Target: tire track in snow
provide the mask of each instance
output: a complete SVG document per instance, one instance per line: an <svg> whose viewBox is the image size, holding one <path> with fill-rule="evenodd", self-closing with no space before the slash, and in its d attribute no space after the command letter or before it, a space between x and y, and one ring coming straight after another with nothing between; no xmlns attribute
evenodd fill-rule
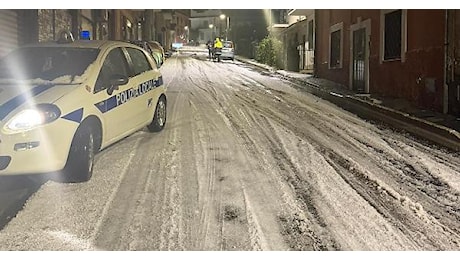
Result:
<svg viewBox="0 0 460 260"><path fill-rule="evenodd" d="M198 178L200 190L199 193L200 217L198 226L201 227L197 238L199 243L199 248L204 248L215 243L221 249L221 242L215 241L208 241L208 239L214 239L216 235L221 238L222 234L222 230L221 221L217 219L219 234L214 234L210 236L211 226L210 228L211 223L216 222L212 219L215 215L220 216L221 203L221 193L219 188L216 184L216 170L215 166L216 148L211 138L208 127L204 124L205 120L201 117L202 113L198 112L198 108L190 101L193 107L194 125L192 129L196 129L198 132L193 135L194 139L195 147L200 150L195 150L195 154L203 156L197 160L197 172L205 172L204 176L199 176Z"/></svg>
<svg viewBox="0 0 460 260"><path fill-rule="evenodd" d="M252 250L260 250L261 246L259 240L262 234L257 230L261 227L254 227L252 224L257 222L254 215L248 211L251 207L246 204L248 202L248 198L243 188L241 201L233 199L230 203L225 197L226 202L224 206L221 201L225 198L220 199L221 203L221 209L219 215L226 217L221 218L223 244L221 249L227 250L232 248L232 244L236 241L232 237L240 231L246 229L252 230L248 238L251 244ZM197 95L208 100L207 104L213 104L199 114L207 115L203 117L206 118L211 114L215 113L219 114L229 129L232 130L230 126L228 118L224 115L226 110L232 110L231 106L232 102L230 101L231 97L224 91L217 92L219 89L212 86L202 86L193 84L198 88L204 92ZM225 152L231 144L228 144L220 138L219 148L216 155L216 159L220 161L225 160L228 156L227 152ZM218 122L211 123L213 116L209 116L209 118L203 121L208 122L208 128L216 132ZM228 91L234 90L233 86L226 81L222 81L222 86L229 86ZM248 222L246 228L237 222L244 221L244 218ZM220 182L225 182L226 176L222 175L219 179ZM239 204L245 205L241 211L239 207ZM241 219L244 210L244 212L246 217ZM223 169L218 172L229 172ZM236 176L229 176L229 178L238 177ZM233 218L240 219L237 221L233 220ZM238 113L243 113L240 109ZM234 157L233 155L228 158Z"/></svg>
<svg viewBox="0 0 460 260"><path fill-rule="evenodd" d="M296 119L290 118L290 120L283 119L280 117L276 117L276 113L272 110L270 108L267 112L267 108L261 109L263 108L257 108L261 113L266 115L266 116L271 118L290 129L292 129L299 130L295 132L297 132L302 133L302 129L301 131L297 126L292 124L292 122L300 122L303 120L299 119ZM332 150L319 143L318 144L316 140L309 138L307 139L313 143L316 143L315 146L319 147L323 154L333 154L335 158L331 161L333 162L339 158L343 158L341 155L337 154ZM244 99L246 99L247 103L247 104L251 104L254 105L253 99L248 99L243 96L240 96ZM330 139L334 140L334 136L330 135ZM304 133L299 136L303 137ZM263 103L262 101L259 103ZM327 135L327 130L326 133ZM455 242L454 245L456 244Z"/></svg>
<svg viewBox="0 0 460 260"><path fill-rule="evenodd" d="M243 116L243 117L250 127L241 127L241 124L235 121L239 118L234 116L228 111L234 111L238 114L244 113L238 103L231 109L224 111L221 115L226 125L241 137L244 141L245 146L248 150L248 154L256 154L262 152L263 148L258 147L257 142L250 137L252 131L259 132L264 132L265 126L259 124L260 119L256 119L250 112L249 120L247 115ZM263 232L252 209L251 204L245 189L243 187L243 190L246 202L246 209L249 210L246 214L248 219L251 236L252 246L254 250L261 249L266 250L268 246ZM297 208L293 206L293 202L288 199L291 202L286 202L291 210L288 212L300 212L291 208ZM308 236L312 239L308 241L308 245L312 245L311 240L317 240L319 239L315 236L311 234ZM261 163L257 168L263 169L265 166L271 164L267 162L265 164ZM302 213L289 213L292 215L302 215ZM282 210L277 213L283 215L284 210ZM270 134L265 134L265 138L269 138ZM290 197L286 193L283 197ZM267 156L263 155L259 158L264 158ZM244 182L241 186L244 187Z"/></svg>
<svg viewBox="0 0 460 260"><path fill-rule="evenodd" d="M101 217L99 218L91 237L94 238L96 246L99 248L117 248L118 244L114 241L118 236L114 235L115 231L111 230L106 226L113 226L112 224L108 224L107 221L112 221L110 217L114 214L110 211L112 211L114 206L117 202L116 197L119 196L120 189L124 181L129 170L130 166L132 162L135 157L135 153L131 152L128 156L128 160L121 171L122 173L119 178L115 187L103 209ZM134 148L138 147L141 143L142 139L138 139L135 144ZM120 223L121 219L117 221Z"/></svg>

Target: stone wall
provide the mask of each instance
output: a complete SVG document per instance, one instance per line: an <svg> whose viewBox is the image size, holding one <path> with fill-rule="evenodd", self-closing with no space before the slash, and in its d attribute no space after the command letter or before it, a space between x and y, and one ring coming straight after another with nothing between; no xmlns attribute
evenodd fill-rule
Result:
<svg viewBox="0 0 460 260"><path fill-rule="evenodd" d="M71 15L68 10L60 10L42 9L38 10L38 11L39 41L52 41L57 40L58 35L61 30L72 30L72 19Z"/></svg>

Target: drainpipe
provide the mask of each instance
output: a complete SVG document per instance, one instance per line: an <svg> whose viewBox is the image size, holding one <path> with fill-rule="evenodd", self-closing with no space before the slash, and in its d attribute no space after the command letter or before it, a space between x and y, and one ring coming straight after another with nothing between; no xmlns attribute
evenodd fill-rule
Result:
<svg viewBox="0 0 460 260"><path fill-rule="evenodd" d="M446 8L445 13L445 26L444 53L444 78L443 83L444 83L443 104L443 113L446 114L448 113L448 100L449 96L448 93L449 91L447 81L448 81L447 77L449 76L447 75L448 69L448 59L449 39L448 35L449 33L449 18L448 11Z"/></svg>
<svg viewBox="0 0 460 260"><path fill-rule="evenodd" d="M53 41L56 41L57 40L56 33L56 11L54 10L52 10L52 29L53 37Z"/></svg>
<svg viewBox="0 0 460 260"><path fill-rule="evenodd" d="M313 30L313 47L314 45L313 53L314 57L313 64L313 73L312 73L314 77L317 77L317 69L319 60L317 56L318 56L317 49L317 28L318 14L318 10L316 9L314 9L314 13Z"/></svg>

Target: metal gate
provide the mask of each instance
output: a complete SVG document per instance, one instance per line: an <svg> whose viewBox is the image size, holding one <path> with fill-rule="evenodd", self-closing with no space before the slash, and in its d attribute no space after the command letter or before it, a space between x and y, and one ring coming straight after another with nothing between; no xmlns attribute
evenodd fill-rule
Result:
<svg viewBox="0 0 460 260"><path fill-rule="evenodd" d="M353 42L352 75L352 87L354 91L361 92L365 92L365 76L366 72L365 61L366 46L365 42L366 38L366 33L365 27L357 30L353 31Z"/></svg>
<svg viewBox="0 0 460 260"><path fill-rule="evenodd" d="M309 47L309 41L305 43L300 45L296 48L299 50L299 58L300 56L299 63L299 70L301 71L305 71L310 73L313 72L314 64L314 51L310 48Z"/></svg>
<svg viewBox="0 0 460 260"><path fill-rule="evenodd" d="M18 33L17 12L14 10L0 10L0 57L1 57L10 51L18 47Z"/></svg>

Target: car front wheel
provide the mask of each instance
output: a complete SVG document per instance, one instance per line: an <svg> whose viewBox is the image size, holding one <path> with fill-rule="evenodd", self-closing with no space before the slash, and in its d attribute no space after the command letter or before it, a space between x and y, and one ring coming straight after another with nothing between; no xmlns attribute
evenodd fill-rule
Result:
<svg viewBox="0 0 460 260"><path fill-rule="evenodd" d="M74 183L77 182L85 182L89 180L92 176L95 152L95 137L91 127L82 125L77 130L72 141L67 161L64 170L63 169L64 182Z"/></svg>

